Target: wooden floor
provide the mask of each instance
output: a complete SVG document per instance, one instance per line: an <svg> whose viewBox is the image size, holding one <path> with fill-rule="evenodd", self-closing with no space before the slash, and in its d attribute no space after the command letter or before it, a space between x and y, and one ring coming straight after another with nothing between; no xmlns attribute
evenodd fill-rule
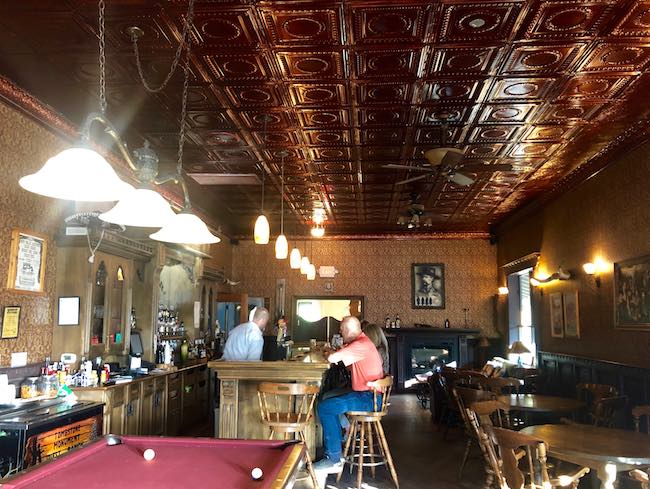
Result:
<svg viewBox="0 0 650 489"><path fill-rule="evenodd" d="M464 440L460 431L450 431L447 440L443 440L442 433L437 431L431 420L429 411L422 408L414 395L393 395L389 412L383 424L395 462L401 489L425 489L480 488L485 478L479 453L468 462L462 481L458 481L457 472L464 447ZM369 472L364 478L363 488L368 489L386 489L394 487L389 474L383 467L378 467L375 480L371 478ZM322 487L329 489L346 489L356 487L356 471L350 475L347 466L341 481L337 486L335 475L330 475ZM296 484L296 489L310 488L311 484L306 481Z"/></svg>

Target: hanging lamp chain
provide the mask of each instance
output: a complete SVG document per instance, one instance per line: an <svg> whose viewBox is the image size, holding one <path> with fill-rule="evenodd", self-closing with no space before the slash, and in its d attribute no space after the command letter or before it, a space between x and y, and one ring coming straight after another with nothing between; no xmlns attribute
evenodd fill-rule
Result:
<svg viewBox="0 0 650 489"><path fill-rule="evenodd" d="M106 64L105 51L105 0L99 0L99 79L100 110L101 114L105 114L107 109L106 91L105 68Z"/></svg>
<svg viewBox="0 0 650 489"><path fill-rule="evenodd" d="M149 84L145 78L138 47L138 39L144 33L139 29L130 29L131 39L134 51L138 73L143 86L146 91L150 93L156 93L162 91L168 84L176 70L182 56L183 48L187 48L191 42L191 30L193 25L194 7L195 0L189 0L187 12L180 41L168 73L162 82L157 88Z"/></svg>

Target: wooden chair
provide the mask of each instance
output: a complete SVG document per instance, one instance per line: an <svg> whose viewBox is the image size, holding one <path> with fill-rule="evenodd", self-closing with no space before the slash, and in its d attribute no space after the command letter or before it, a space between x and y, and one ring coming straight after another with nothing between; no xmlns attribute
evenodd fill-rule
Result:
<svg viewBox="0 0 650 489"><path fill-rule="evenodd" d="M599 400L603 398L614 397L618 396L618 390L614 386L605 384L585 383L581 383L576 385L576 394L577 398L585 402L586 406L586 414L588 422L593 423L596 406Z"/></svg>
<svg viewBox="0 0 650 489"><path fill-rule="evenodd" d="M382 379L367 384L373 391L373 411L350 411L345 414L351 422L351 428L346 439L344 451L344 464L349 464L351 473L353 465L357 465L357 489L360 489L363 479L363 467L370 467L372 477L375 478L375 466L384 465L388 468L396 488L399 489L399 482L389 447L384 432L381 421L387 413L393 382L392 376L387 376ZM337 477L337 483L339 482L342 474L342 470Z"/></svg>
<svg viewBox="0 0 650 489"><path fill-rule="evenodd" d="M561 487L568 487L577 488L581 478L590 471L588 467L576 468L573 472L550 478L548 469L545 443L541 439L519 432L496 427L487 427L486 431L492 436L493 442L498 446L499 462L498 466L501 471L501 476L506 482L509 489L523 489L527 487L531 489L545 489ZM519 460L525 458L527 462L523 462L526 472L522 472ZM520 454L521 448L525 451L524 458Z"/></svg>
<svg viewBox="0 0 650 489"><path fill-rule="evenodd" d="M313 416L313 409L316 398L320 390L319 386L296 383L275 383L263 382L258 385L258 397L262 423L269 427L270 431L269 439L273 439L275 434L280 434L286 439L297 436L300 440L306 444L305 432ZM313 488L318 488L317 478L312 466L312 461L307 449L305 453L307 470L312 480Z"/></svg>
<svg viewBox="0 0 650 489"><path fill-rule="evenodd" d="M495 377L493 378L486 378L481 380L480 383L483 389L491 391L497 395L510 394L518 394L522 386L522 381L519 379L508 377Z"/></svg>
<svg viewBox="0 0 650 489"><path fill-rule="evenodd" d="M621 412L627 407L627 396L618 396L614 397L608 397L599 399L595 406L592 418L593 425L610 428L615 427L616 417L617 413Z"/></svg>
<svg viewBox="0 0 650 489"><path fill-rule="evenodd" d="M636 432L642 432L641 427L645 418L646 433L650 434L650 405L640 405L632 408L632 415L634 422Z"/></svg>
<svg viewBox="0 0 650 489"><path fill-rule="evenodd" d="M446 398L442 404L442 411L440 417L440 423L445 423L445 430L442 439L446 439L450 427L458 422L458 420L462 420L462 415L459 409L452 389L457 385L464 385L469 384L470 378L469 374L451 369L443 368L440 373L439 380Z"/></svg>
<svg viewBox="0 0 650 489"><path fill-rule="evenodd" d="M466 409L471 405L480 401L496 400L496 395L490 391L486 391L458 386L453 389L453 395L456 402L464 424L466 438L466 444L463 457L459 468L458 477L459 481L462 477L463 471L470 454L472 446L478 445L478 438L476 432L472 427L467 415Z"/></svg>
<svg viewBox="0 0 650 489"><path fill-rule="evenodd" d="M632 479L637 481L640 483L641 489L650 489L650 468L648 472L637 469L633 469L629 474Z"/></svg>

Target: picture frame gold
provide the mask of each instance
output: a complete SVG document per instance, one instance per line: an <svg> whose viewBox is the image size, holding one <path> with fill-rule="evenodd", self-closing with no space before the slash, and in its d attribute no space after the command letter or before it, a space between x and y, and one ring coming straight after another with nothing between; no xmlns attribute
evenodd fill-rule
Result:
<svg viewBox="0 0 650 489"><path fill-rule="evenodd" d="M564 338L564 318L563 295L560 293L549 293L550 311L550 322L551 336L555 338Z"/></svg>
<svg viewBox="0 0 650 489"><path fill-rule="evenodd" d="M578 296L578 291L575 290L570 292L565 292L563 295L564 331L565 338L580 339L579 307Z"/></svg>
<svg viewBox="0 0 650 489"><path fill-rule="evenodd" d="M34 231L21 229L13 229L11 238L9 268L7 282L7 289L23 294L41 295L45 294L44 286L47 249L47 237Z"/></svg>
<svg viewBox="0 0 650 489"><path fill-rule="evenodd" d="M0 339L10 339L19 337L18 336L21 307L19 306L3 306L2 326L0 335Z"/></svg>

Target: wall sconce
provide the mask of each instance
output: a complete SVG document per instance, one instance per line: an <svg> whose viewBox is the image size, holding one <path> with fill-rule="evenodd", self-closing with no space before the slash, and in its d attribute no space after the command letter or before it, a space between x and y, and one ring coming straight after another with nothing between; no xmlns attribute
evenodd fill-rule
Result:
<svg viewBox="0 0 650 489"><path fill-rule="evenodd" d="M583 265L583 269L586 275L590 276L594 281L597 288L601 288L601 277L599 268L596 263L589 262L584 264Z"/></svg>
<svg viewBox="0 0 650 489"><path fill-rule="evenodd" d="M500 287L498 287L498 295L503 296L508 295L509 291L508 287L502 286Z"/></svg>
<svg viewBox="0 0 650 489"><path fill-rule="evenodd" d="M558 280L567 280L571 278L571 273L559 267L557 271L550 275L544 278L538 277L531 277L530 281L531 285L536 286L549 283Z"/></svg>

